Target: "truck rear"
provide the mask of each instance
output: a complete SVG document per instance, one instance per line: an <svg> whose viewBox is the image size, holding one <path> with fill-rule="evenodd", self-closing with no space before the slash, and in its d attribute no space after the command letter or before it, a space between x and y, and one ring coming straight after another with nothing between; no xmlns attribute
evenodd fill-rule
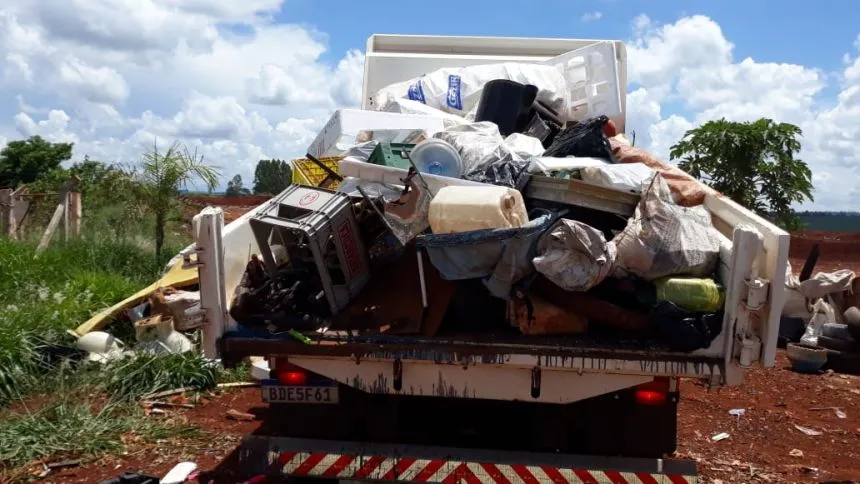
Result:
<svg viewBox="0 0 860 484"><path fill-rule="evenodd" d="M320 335L264 334L244 330L229 314L229 302L245 274L249 256L260 251L249 222L265 208L265 204L225 227L217 210L205 209L195 220L196 260L200 273L201 303L207 314L204 342L227 366L250 356L265 357L270 373L262 386L262 397L281 418L268 424L272 435L249 439L248 446L266 451L269 472L297 477L420 482L695 482L695 466L667 458L675 452L680 379L693 379L711 387L741 385L745 368L774 365L779 319L785 297L783 279L786 270L789 236L784 231L719 194L707 191L703 204L721 238L716 276L726 290L720 331L708 347L685 353L646 342L599 338L590 335L533 336L482 330L480 322L494 310L468 291L439 311L450 313L455 306L470 323L448 332L329 331ZM374 35L368 40L363 88L365 110L373 107L373 94L383 87L441 68L504 62L539 62L599 42L586 40ZM625 197L581 186L575 193L581 204L598 208L625 203ZM616 85L626 86L626 56L623 44L614 42ZM425 287L422 276L423 318L432 317L438 292ZM411 258L423 275L430 263L419 246ZM613 120L624 131L625 93L619 90L621 114Z"/></svg>

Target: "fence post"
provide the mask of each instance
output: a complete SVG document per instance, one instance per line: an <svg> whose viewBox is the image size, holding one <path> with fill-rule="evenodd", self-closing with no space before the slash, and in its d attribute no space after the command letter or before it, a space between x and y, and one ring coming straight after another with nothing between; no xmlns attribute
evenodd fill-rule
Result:
<svg viewBox="0 0 860 484"><path fill-rule="evenodd" d="M0 189L0 227L2 227L2 233L11 239L16 238L17 231L15 225L15 219L13 213L13 206L12 189Z"/></svg>
<svg viewBox="0 0 860 484"><path fill-rule="evenodd" d="M76 237L80 235L81 229L82 207L82 201L81 192L69 192L69 203L67 207L69 222L71 230L71 235Z"/></svg>

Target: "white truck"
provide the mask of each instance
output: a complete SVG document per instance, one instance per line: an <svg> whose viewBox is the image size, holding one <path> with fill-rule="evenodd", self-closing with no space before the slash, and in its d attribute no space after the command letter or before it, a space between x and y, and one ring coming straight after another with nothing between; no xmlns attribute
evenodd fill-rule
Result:
<svg viewBox="0 0 860 484"><path fill-rule="evenodd" d="M237 332L228 312L228 302L239 283L250 255L258 250L248 223L253 211L225 227L219 210L207 208L195 219L196 255L199 269L202 305L209 321L204 334L204 348L228 365L250 356L267 357L271 374L263 384L263 397L284 421L268 423L274 435L249 437L245 449L264 451L267 472L299 478L455 483L618 482L696 482L695 464L669 459L676 448L676 426L680 378L701 380L711 387L741 385L746 367L774 365L780 315L785 299L784 280L790 234L724 197L708 194L704 204L723 237L718 275L727 291L722 331L709 348L686 353L605 346L594 347L575 338L499 340L466 337L374 336L342 344L306 344L294 338L279 339L252 337ZM592 40L374 35L367 42L363 90L365 110L375 90L441 68L510 61L535 63L596 42ZM626 54L622 42L615 42L619 86L626 86Z"/></svg>

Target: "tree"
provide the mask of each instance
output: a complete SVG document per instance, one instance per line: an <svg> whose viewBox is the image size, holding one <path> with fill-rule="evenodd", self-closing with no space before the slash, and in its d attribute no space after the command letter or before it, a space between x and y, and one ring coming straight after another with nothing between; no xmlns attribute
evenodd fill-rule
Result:
<svg viewBox="0 0 860 484"><path fill-rule="evenodd" d="M776 123L768 118L752 122L731 122L721 118L686 132L682 140L671 147L670 159L680 159L679 167L708 184L718 191L744 206L770 219L788 230L796 230L801 224L790 204L813 199L812 190L811 172L806 163L795 157L801 147L798 138L803 134L799 127L786 123Z"/></svg>
<svg viewBox="0 0 860 484"><path fill-rule="evenodd" d="M253 191L257 194L269 194L274 195L279 193L291 184L292 170L289 163L285 161L276 159L270 160L260 160L255 170L254 183Z"/></svg>
<svg viewBox="0 0 860 484"><path fill-rule="evenodd" d="M144 155L141 165L141 171L137 174L141 195L141 200L155 216L156 257L160 258L164 242L164 229L171 206L175 203L181 189L185 189L189 183L196 178L204 182L210 192L214 189L218 182L219 174L216 168L204 165L202 155L198 156L197 151L191 152L184 146L175 143L163 152L159 152L157 144L148 152Z"/></svg>
<svg viewBox="0 0 860 484"><path fill-rule="evenodd" d="M231 196L246 195L250 193L250 191L243 187L243 181L241 175L237 174L228 182L226 190L226 195Z"/></svg>
<svg viewBox="0 0 860 484"><path fill-rule="evenodd" d="M51 143L38 136L33 136L26 140L10 141L0 152L0 187L16 187L23 183L30 183L38 179L42 175L46 174L60 167L61 163L70 159L72 154L73 143Z"/></svg>

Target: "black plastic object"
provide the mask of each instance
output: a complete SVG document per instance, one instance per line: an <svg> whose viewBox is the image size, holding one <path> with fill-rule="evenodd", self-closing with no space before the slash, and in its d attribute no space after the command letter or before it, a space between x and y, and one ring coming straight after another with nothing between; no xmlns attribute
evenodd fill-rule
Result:
<svg viewBox="0 0 860 484"><path fill-rule="evenodd" d="M778 338L778 343L781 347L785 347L789 343L798 343L805 332L806 322L801 318L797 318L781 317L780 322Z"/></svg>
<svg viewBox="0 0 860 484"><path fill-rule="evenodd" d="M720 332L722 327L723 313L691 313L668 301L659 301L648 315L658 340L674 351L690 352L698 349L707 348Z"/></svg>
<svg viewBox="0 0 860 484"><path fill-rule="evenodd" d="M106 480L100 481L100 484L160 484L160 478L129 472L124 472L116 477Z"/></svg>
<svg viewBox="0 0 860 484"><path fill-rule="evenodd" d="M811 249L809 254L800 273L799 277L799 281L803 282L809 279L816 264L820 254L819 244L815 243Z"/></svg>
<svg viewBox="0 0 860 484"><path fill-rule="evenodd" d="M514 81L503 79L488 81L484 86L475 117L475 122L490 121L498 125L500 133L504 137L517 132L522 132L526 127L531 119L532 107L536 100L539 89L533 85L525 85Z"/></svg>
<svg viewBox="0 0 860 484"><path fill-rule="evenodd" d="M550 145L542 156L549 157L566 157L570 156L599 158L607 160L613 163L618 163L612 153L610 143L604 132L604 127L609 121L608 117L601 115L601 116L573 124L556 136L551 146Z"/></svg>

